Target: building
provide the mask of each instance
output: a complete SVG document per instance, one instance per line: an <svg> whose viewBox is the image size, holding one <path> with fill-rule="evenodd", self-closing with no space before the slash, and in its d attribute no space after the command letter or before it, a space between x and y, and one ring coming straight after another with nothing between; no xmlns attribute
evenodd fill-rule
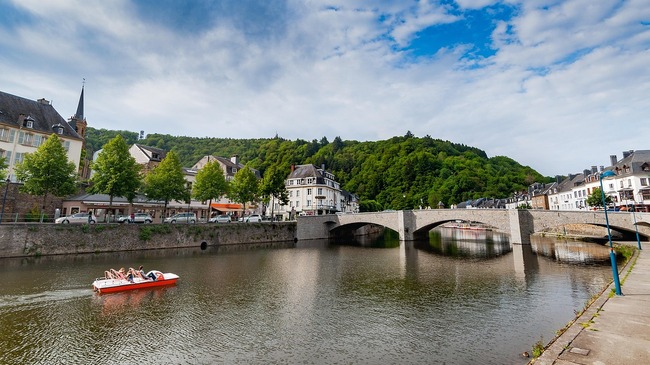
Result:
<svg viewBox="0 0 650 365"><path fill-rule="evenodd" d="M273 213L277 218L284 219L292 219L296 214L305 215L314 215L331 214L343 211L341 204L346 198L341 196L341 189L333 174L325 170L324 164L319 168L311 164L302 165L292 166L291 171L285 182L289 197L289 203L286 205L282 205L274 199L271 201ZM358 211L358 207L351 206L351 208Z"/></svg>
<svg viewBox="0 0 650 365"><path fill-rule="evenodd" d="M594 189L600 189L600 177L603 172L611 170L617 175L602 182L605 195L610 196L616 209L621 210L635 209L639 211L650 211L650 150L623 151L623 158L619 161L616 155L610 155L610 166L597 168L595 165L579 174L572 174L552 188L548 195L550 210L579 210L594 209L586 204L587 198L593 193Z"/></svg>
<svg viewBox="0 0 650 365"><path fill-rule="evenodd" d="M83 137L57 112L49 101L43 98L35 101L6 93L0 91L0 156L5 158L8 169L8 177L12 182L16 182L14 170L15 165L23 161L25 154L34 152L55 132L60 139L67 153L68 160L74 164L79 171L81 153L84 142Z"/></svg>
<svg viewBox="0 0 650 365"><path fill-rule="evenodd" d="M216 161L220 166L224 172L224 175L227 181L231 182L234 178L234 175L240 170L246 167L239 160L239 156L234 155L229 159L222 157L207 155L202 158L192 166L191 170L195 170L197 171L203 168L208 162L212 161ZM261 174L258 170L250 168L256 176L256 177L261 178Z"/></svg>
<svg viewBox="0 0 650 365"><path fill-rule="evenodd" d="M191 168L186 171L188 181L194 182L196 173L204 167L209 162L216 161L224 172L224 176L227 182L231 182L234 178L235 174L240 170L247 167L240 162L238 155L234 155L229 159L222 157L210 155L206 155L194 164ZM212 210L219 214L228 214L237 216L244 211L244 207L240 203L235 203L226 197L223 197L217 201L212 201L210 206ZM260 213L261 208L256 204L252 203L246 206L247 214ZM261 179L261 174L258 170L248 167L255 175L259 179Z"/></svg>

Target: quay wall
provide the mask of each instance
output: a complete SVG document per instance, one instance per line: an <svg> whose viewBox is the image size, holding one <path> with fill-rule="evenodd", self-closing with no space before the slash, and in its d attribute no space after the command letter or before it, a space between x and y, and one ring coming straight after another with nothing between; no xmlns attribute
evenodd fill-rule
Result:
<svg viewBox="0 0 650 365"><path fill-rule="evenodd" d="M293 241L297 238L296 222L280 222L266 223L200 224L84 224L22 224L0 225L0 258L51 255L91 253L178 248L227 245Z"/></svg>

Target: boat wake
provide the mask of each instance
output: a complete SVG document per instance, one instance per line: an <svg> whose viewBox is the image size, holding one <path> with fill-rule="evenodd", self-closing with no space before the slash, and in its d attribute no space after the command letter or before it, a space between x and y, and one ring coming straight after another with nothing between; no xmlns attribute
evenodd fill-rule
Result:
<svg viewBox="0 0 650 365"><path fill-rule="evenodd" d="M86 288L78 288L76 289L70 289L54 290L31 294L17 295L4 295L0 296L0 310L5 310L13 308L17 309L22 309L25 307L30 307L55 302L72 300L92 295L92 289Z"/></svg>

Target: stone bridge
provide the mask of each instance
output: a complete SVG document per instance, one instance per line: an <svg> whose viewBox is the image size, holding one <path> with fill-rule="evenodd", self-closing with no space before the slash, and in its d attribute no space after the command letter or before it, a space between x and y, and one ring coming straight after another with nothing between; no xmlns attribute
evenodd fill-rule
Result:
<svg viewBox="0 0 650 365"><path fill-rule="evenodd" d="M486 224L501 232L509 234L512 243L523 244L530 244L530 234L569 224L588 224L606 227L604 211L559 211L537 210L495 209L437 209L433 210L414 210L313 216L298 216L297 235L298 240L320 239L329 238L342 230L354 230L369 225L379 225L398 232L401 241L411 241L427 237L430 230L445 223L460 220ZM638 230L642 240L647 241L650 236L650 213L636 213L635 217L631 212L608 212L609 222L611 229L628 234L635 231L634 221L636 218Z"/></svg>

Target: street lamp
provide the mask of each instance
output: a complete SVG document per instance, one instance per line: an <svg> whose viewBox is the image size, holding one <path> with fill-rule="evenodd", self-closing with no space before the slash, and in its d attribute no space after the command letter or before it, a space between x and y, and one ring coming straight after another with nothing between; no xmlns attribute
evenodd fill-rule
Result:
<svg viewBox="0 0 650 365"><path fill-rule="evenodd" d="M635 230L638 248L640 250L642 249L640 241L640 237L639 235L637 223L635 214L636 208L636 203L634 199L634 204L632 210L633 215L633 219Z"/></svg>
<svg viewBox="0 0 650 365"><path fill-rule="evenodd" d="M615 285L616 295L622 295L616 260L616 257L614 252L613 247L608 217L606 201L602 180L605 178L610 177L617 175L613 171L608 170L601 173L599 179L600 180L601 196L605 215L610 251L610 257L612 268L614 283Z"/></svg>
<svg viewBox="0 0 650 365"><path fill-rule="evenodd" d="M8 176L5 182L5 190L3 198L2 207L2 209L0 213L0 224L2 224L2 222L4 214L6 201L9 183L12 182Z"/></svg>

